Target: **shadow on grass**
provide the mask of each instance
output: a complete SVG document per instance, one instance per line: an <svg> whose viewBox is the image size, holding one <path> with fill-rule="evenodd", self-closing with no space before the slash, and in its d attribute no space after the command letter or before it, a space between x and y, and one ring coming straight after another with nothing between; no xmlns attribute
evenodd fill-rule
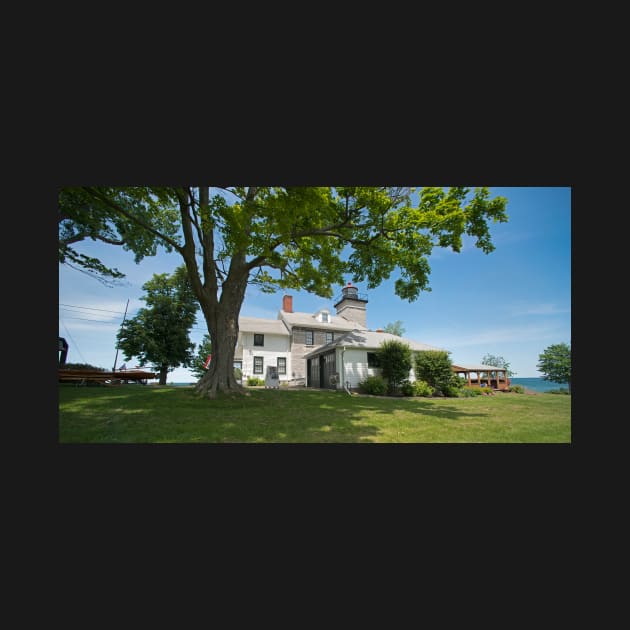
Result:
<svg viewBox="0 0 630 630"><path fill-rule="evenodd" d="M349 396L345 393L325 390L249 390L246 396L227 396L212 400L197 398L192 388L156 387L141 387L130 385L113 388L60 388L59 442L92 443L351 443L370 442L387 432L386 416L406 422L416 414L420 420L453 422L463 418L483 418L485 414L456 408L441 401L413 398L386 398Z"/></svg>

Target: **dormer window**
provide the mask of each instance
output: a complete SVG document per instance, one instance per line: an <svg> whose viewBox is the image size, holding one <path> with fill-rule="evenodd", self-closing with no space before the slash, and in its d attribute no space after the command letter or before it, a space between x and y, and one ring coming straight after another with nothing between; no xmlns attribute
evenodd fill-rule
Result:
<svg viewBox="0 0 630 630"><path fill-rule="evenodd" d="M328 310L324 310L320 311L317 318L320 322L325 323L330 323L330 315Z"/></svg>

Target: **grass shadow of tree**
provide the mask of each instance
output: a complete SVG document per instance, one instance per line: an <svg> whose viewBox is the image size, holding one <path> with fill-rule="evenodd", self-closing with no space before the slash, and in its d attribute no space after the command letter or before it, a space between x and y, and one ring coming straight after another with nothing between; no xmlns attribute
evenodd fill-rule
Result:
<svg viewBox="0 0 630 630"><path fill-rule="evenodd" d="M465 411L424 399L349 396L344 392L325 390L251 390L250 395L241 397L221 397L215 400L199 399L190 388L140 388L133 386L116 388L66 391L60 414L60 436L64 441L156 443L365 443L384 437L390 425L383 422L383 416L417 415L420 422L424 418L453 421L473 417L484 418L484 413Z"/></svg>

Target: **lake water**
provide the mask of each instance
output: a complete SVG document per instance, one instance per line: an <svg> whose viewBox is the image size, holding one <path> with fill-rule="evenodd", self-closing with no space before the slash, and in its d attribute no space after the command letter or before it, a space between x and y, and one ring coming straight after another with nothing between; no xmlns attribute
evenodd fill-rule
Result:
<svg viewBox="0 0 630 630"><path fill-rule="evenodd" d="M551 381L547 381L539 377L511 377L510 380L512 385L521 385L526 388L538 392L542 392L559 389L563 388L563 389L568 390L568 383L559 384Z"/></svg>

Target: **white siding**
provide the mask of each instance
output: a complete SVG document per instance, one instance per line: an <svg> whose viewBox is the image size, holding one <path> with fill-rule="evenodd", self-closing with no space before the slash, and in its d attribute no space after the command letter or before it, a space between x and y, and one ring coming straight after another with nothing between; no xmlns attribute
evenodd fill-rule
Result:
<svg viewBox="0 0 630 630"><path fill-rule="evenodd" d="M342 387L345 382L349 382L349 388L359 388L359 382L364 380L368 375L374 375L379 372L373 368L368 368L367 361L367 351L363 349L347 349L344 354L340 348L337 357L337 365L341 367L341 360L343 354L343 371L339 369L340 376L343 380Z"/></svg>
<svg viewBox="0 0 630 630"><path fill-rule="evenodd" d="M254 346L254 333L245 332L239 334L239 344L243 344L242 357L242 370L244 384L248 376L265 379L266 369L268 365L277 366L277 357L282 357L286 359L286 374L279 374L280 381L286 381L290 379L291 375L291 363L290 340L289 335L276 335L268 333L264 333L264 346ZM263 357L263 374L254 374L254 356L259 356Z"/></svg>
<svg viewBox="0 0 630 630"><path fill-rule="evenodd" d="M286 352L290 352L290 338L288 333L285 335L279 335L267 333L264 333L264 346L254 346L254 332L239 332L239 343L242 343L244 349L271 351L275 352L277 351Z"/></svg>
<svg viewBox="0 0 630 630"><path fill-rule="evenodd" d="M368 367L367 352L369 351L364 349L349 348L344 352L340 349L337 350L337 364L340 375L340 379L343 379L343 383L338 386L342 388L347 380L351 389L359 387L359 383L364 380L369 376L381 375L381 368ZM415 381L415 374L412 367L409 376L409 381ZM343 373L341 369L342 362L342 355L343 353Z"/></svg>

